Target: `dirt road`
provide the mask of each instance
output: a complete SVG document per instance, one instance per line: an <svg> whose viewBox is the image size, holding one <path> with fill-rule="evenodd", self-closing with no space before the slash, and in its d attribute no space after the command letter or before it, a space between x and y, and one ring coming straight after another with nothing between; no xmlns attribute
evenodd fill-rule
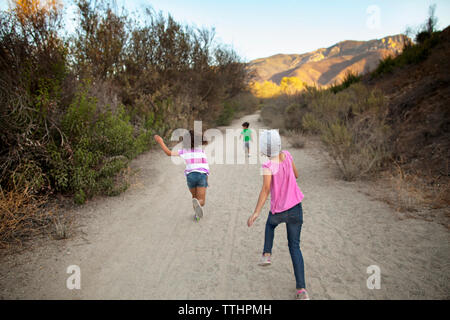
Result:
<svg viewBox="0 0 450 320"><path fill-rule="evenodd" d="M175 165L159 149L142 155L132 162L132 167L140 170L132 186L119 197L95 199L77 210L77 227L73 238L61 241L51 240L45 245L23 253L5 258L0 264L0 298L7 299L275 299L293 299L295 282L288 250L285 227L281 224L276 231L272 266L264 268L256 266L263 245L264 227L269 203L267 202L263 213L252 228L247 228L246 221L254 208L262 181L259 171L260 164L212 164L204 219L197 223L193 222L191 201L183 173L184 167ZM298 182L305 196L303 203L304 219L301 242L305 263L306 282L312 299L449 299L450 235L441 224L414 219L399 220L387 204L376 200L359 184L336 180L334 169L313 143L307 142L305 149L290 149L300 174ZM81 290L68 290L66 268L71 265L78 265L81 271ZM367 267L377 265L381 272L381 289L367 289ZM234 121L232 127L239 128L242 121L249 121L253 129L261 125L256 114Z"/></svg>

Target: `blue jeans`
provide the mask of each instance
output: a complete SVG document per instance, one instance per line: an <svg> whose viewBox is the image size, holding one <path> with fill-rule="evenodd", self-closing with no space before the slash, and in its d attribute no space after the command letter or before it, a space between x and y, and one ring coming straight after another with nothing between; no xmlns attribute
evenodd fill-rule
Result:
<svg viewBox="0 0 450 320"><path fill-rule="evenodd" d="M188 174L186 178L188 187L190 189L198 187L208 187L207 178L207 174L205 173L196 172L192 172Z"/></svg>
<svg viewBox="0 0 450 320"><path fill-rule="evenodd" d="M266 223L265 232L264 250L263 253L272 253L274 234L275 228L281 223L286 223L288 245L293 266L296 282L296 289L305 288L304 263L302 253L300 249L300 237L303 220L302 204L300 203L290 209L279 213L273 214L270 212Z"/></svg>

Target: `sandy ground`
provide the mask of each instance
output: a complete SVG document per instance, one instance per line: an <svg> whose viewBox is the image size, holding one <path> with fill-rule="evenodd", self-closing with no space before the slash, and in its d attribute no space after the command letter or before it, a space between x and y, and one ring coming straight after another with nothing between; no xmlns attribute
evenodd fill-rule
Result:
<svg viewBox="0 0 450 320"><path fill-rule="evenodd" d="M133 185L119 197L94 199L76 211L77 219L74 236L66 240L50 240L30 250L3 258L0 264L0 299L293 299L295 282L288 250L285 227L281 224L276 231L272 266L263 268L256 266L263 245L264 227L269 205L268 201L261 216L251 229L245 223L254 208L262 181L259 171L260 164L211 165L205 217L198 223L193 222L190 196L183 173L184 166L176 166L159 150L143 154L132 162L132 168L140 168ZM388 205L373 198L365 185L337 180L333 166L318 149L316 144L308 141L304 149L290 149L300 174L298 182L305 196L303 203L304 223L301 238L301 246L305 262L306 283L312 299L450 299L450 238L448 230L440 224L416 219L399 219ZM81 272L81 290L70 290L66 288L67 268L71 265L79 265ZM370 264L379 266L381 273L381 289L367 289L367 268ZM238 128L243 121L249 121L253 130L261 125L256 114L234 121L231 127Z"/></svg>

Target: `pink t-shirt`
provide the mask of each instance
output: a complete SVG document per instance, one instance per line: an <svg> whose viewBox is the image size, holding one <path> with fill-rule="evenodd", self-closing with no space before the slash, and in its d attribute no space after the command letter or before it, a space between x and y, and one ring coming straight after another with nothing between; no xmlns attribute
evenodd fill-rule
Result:
<svg viewBox="0 0 450 320"><path fill-rule="evenodd" d="M278 163L270 161L270 160L262 165L262 167L268 169L272 172L271 189L271 210L272 214L283 212L293 207L302 201L304 196L297 183L293 170L292 163L293 159L291 155L288 151L284 150L281 152L285 154L285 158L282 162Z"/></svg>
<svg viewBox="0 0 450 320"><path fill-rule="evenodd" d="M209 175L209 167L206 154L205 154L204 150L200 148L194 149L182 149L178 151L179 156L185 160L186 164L186 168L184 172L186 176L187 175L192 172L197 172L204 173Z"/></svg>

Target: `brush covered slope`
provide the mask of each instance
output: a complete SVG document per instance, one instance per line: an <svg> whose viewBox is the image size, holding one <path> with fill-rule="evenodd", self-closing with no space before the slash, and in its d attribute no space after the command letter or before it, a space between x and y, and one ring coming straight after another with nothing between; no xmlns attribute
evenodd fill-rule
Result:
<svg viewBox="0 0 450 320"><path fill-rule="evenodd" d="M375 77L366 77L365 82L382 90L388 101L388 115L393 129L392 144L396 161L405 168L431 180L428 182L444 185L449 179L450 135L450 26L443 31L434 33L432 37L415 49L422 49L420 62L407 64ZM400 61L404 57L398 57Z"/></svg>

